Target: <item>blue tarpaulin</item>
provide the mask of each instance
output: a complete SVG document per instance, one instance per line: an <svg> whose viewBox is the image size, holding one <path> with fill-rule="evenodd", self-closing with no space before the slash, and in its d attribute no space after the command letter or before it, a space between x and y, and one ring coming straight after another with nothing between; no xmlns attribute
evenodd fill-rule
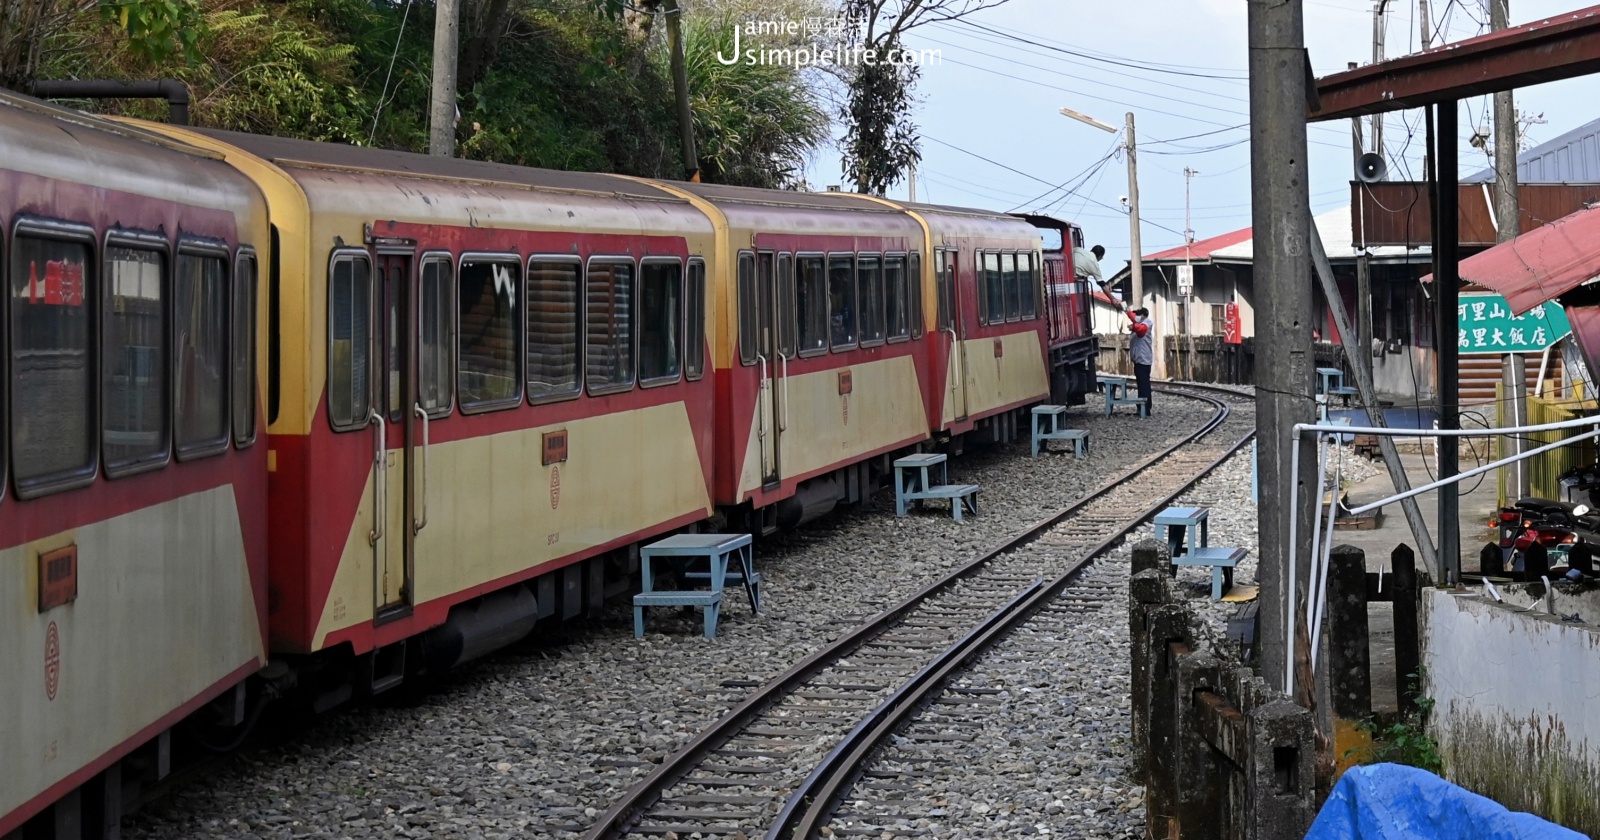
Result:
<svg viewBox="0 0 1600 840"><path fill-rule="evenodd" d="M1494 801L1461 788L1423 770L1393 763L1352 768L1343 775L1313 824L1306 840L1478 840L1585 840L1582 835L1527 813L1512 812Z"/></svg>

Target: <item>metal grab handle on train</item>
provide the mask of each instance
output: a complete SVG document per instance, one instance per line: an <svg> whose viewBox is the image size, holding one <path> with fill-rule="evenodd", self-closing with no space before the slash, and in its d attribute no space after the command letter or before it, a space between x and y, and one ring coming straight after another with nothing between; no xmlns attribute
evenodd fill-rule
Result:
<svg viewBox="0 0 1600 840"><path fill-rule="evenodd" d="M758 437L766 438L770 411L769 392L770 388L769 361L765 355L758 353L757 357L761 370L761 379L759 389L759 395L760 407L758 412L760 421L758 432Z"/></svg>
<svg viewBox="0 0 1600 840"><path fill-rule="evenodd" d="M413 527L413 534L419 533L428 523L427 505L428 501L428 460L430 444L429 418L427 412L420 404L415 404L414 409L415 413L422 421L422 428L421 479L421 492L420 519L414 520Z"/></svg>
<svg viewBox="0 0 1600 840"><path fill-rule="evenodd" d="M782 415L779 422L779 431L786 431L788 424L789 391L788 372L788 358L780 350L779 357L783 391L782 398Z"/></svg>
<svg viewBox="0 0 1600 840"><path fill-rule="evenodd" d="M375 422L377 429L375 440L374 465L375 490L374 497L375 505L373 527L369 533L369 543L375 546L384 535L384 523L387 513L387 434L386 423L381 413L376 409L371 409L369 417L369 424Z"/></svg>

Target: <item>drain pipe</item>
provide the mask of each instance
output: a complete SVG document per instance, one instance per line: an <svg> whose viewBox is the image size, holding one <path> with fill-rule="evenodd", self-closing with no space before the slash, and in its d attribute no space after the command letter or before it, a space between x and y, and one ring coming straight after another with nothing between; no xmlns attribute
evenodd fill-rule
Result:
<svg viewBox="0 0 1600 840"><path fill-rule="evenodd" d="M165 99L169 105L168 122L175 125L188 125L189 91L185 84L172 78L149 81L78 80L46 80L33 82L30 92L37 97L47 99L120 99L124 98Z"/></svg>

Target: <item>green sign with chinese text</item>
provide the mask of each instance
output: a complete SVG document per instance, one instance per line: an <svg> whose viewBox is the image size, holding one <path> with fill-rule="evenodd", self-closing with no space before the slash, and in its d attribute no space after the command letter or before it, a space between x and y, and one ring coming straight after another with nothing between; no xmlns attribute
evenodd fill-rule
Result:
<svg viewBox="0 0 1600 840"><path fill-rule="evenodd" d="M1462 294L1458 306L1458 347L1461 354L1540 353L1571 333L1570 325L1562 306L1553 302L1539 305L1518 316L1513 316L1510 308L1502 296L1494 294Z"/></svg>

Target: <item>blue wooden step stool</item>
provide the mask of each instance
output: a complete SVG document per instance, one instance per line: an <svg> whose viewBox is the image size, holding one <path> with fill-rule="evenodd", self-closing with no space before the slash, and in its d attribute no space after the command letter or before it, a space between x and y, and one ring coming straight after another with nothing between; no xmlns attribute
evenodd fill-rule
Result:
<svg viewBox="0 0 1600 840"><path fill-rule="evenodd" d="M947 455L940 453L918 453L894 460L897 517L906 516L908 503L915 502L919 507L924 499L947 499L951 502L952 515L956 522L964 522L964 512L978 513L977 496L980 489L979 485L961 484L947 484ZM939 481L934 483L931 471L937 467Z"/></svg>
<svg viewBox="0 0 1600 840"><path fill-rule="evenodd" d="M1155 539L1168 544L1170 556L1175 560L1184 554L1193 552L1208 545L1208 525L1209 507L1183 507L1173 506L1160 511L1154 518Z"/></svg>
<svg viewBox="0 0 1600 840"><path fill-rule="evenodd" d="M1132 405L1137 406L1141 417L1147 416L1149 406L1146 401L1136 396L1130 398L1128 395L1131 384L1128 377L1112 374L1097 374L1097 380L1105 395L1106 416L1112 416L1115 406L1122 405Z"/></svg>
<svg viewBox="0 0 1600 840"><path fill-rule="evenodd" d="M1088 452L1088 430L1076 429L1060 429L1059 424L1066 412L1066 407L1058 405L1040 405L1032 408L1032 443L1031 456L1036 458L1049 440L1069 440L1073 442L1075 458L1082 458Z"/></svg>
<svg viewBox="0 0 1600 840"><path fill-rule="evenodd" d="M1173 560L1174 565L1195 566L1210 566L1212 573L1212 600L1220 600L1225 590L1232 587L1233 568L1248 555L1247 549L1223 547L1202 547Z"/></svg>
<svg viewBox="0 0 1600 840"><path fill-rule="evenodd" d="M726 583L743 585L754 613L759 613L761 576L754 569L752 539L749 534L678 534L641 548L640 555L643 592L635 595L633 601L635 637L644 636L644 608L661 606L684 606L701 608L704 612L704 634L707 639L714 639ZM684 564L679 576L682 581L704 581L710 585L710 590L655 590L652 561L665 561ZM697 560L705 560L705 572L698 569ZM738 560L736 568L730 569L730 557Z"/></svg>

